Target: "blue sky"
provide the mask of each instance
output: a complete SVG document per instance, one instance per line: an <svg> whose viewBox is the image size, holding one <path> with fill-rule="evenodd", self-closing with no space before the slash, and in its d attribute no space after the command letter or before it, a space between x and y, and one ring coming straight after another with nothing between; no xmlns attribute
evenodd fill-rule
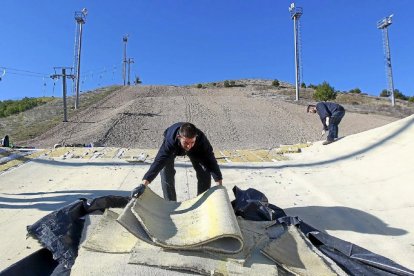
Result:
<svg viewBox="0 0 414 276"><path fill-rule="evenodd" d="M1 0L0 55L0 66L6 68L5 74L0 82L0 100L44 96L62 96L62 84L60 80L55 83L48 76L54 73L53 66L73 66L75 27L74 12L86 7L89 11L83 31L81 92L97 87L122 83L123 35L129 34L128 56L135 59L130 71L132 76L138 75L145 84L172 84L179 85L247 78L278 79L293 84L295 80L294 67L293 23L288 10L291 0L135 0L118 1L74 0L68 1L58 0ZM414 0L335 0L307 1L303 0L294 2L304 10L301 19L303 82L317 84L326 80L337 90L346 91L357 87L368 94L377 95L387 87L381 31L376 28L377 21L393 13L393 23L389 28L391 55L395 87L406 95L414 96L414 28ZM0 67L0 75L4 73Z"/></svg>

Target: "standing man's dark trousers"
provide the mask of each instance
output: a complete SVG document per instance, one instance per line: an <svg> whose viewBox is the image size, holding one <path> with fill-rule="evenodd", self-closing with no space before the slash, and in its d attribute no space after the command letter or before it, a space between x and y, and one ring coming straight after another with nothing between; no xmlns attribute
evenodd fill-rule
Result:
<svg viewBox="0 0 414 276"><path fill-rule="evenodd" d="M161 182L163 193L164 199L172 201L176 201L175 179L175 175L176 171L174 165L175 156L172 156L167 162L165 166L160 173L161 178ZM198 183L197 189L198 195L209 189L211 186L211 175L209 171L198 161L190 157L190 160L196 172Z"/></svg>
<svg viewBox="0 0 414 276"><path fill-rule="evenodd" d="M339 111L334 113L333 113L331 117L330 117L328 129L329 129L329 133L327 137L328 142L329 141L333 141L338 138L338 126L345 114L345 111Z"/></svg>

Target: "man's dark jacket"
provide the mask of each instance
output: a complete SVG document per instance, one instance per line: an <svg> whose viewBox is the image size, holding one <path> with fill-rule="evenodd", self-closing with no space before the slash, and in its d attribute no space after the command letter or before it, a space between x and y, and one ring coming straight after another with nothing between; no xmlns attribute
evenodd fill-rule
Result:
<svg viewBox="0 0 414 276"><path fill-rule="evenodd" d="M151 164L150 168L143 178L144 179L152 182L158 174L164 167L169 158L174 158L177 156L181 156L188 155L191 160L198 162L205 167L209 171L216 182L222 179L222 175L213 152L213 148L205 135L201 130L197 129L197 137L194 146L187 152L181 147L180 142L177 136L179 129L184 123L180 122L172 125L164 131L164 140L153 163Z"/></svg>
<svg viewBox="0 0 414 276"><path fill-rule="evenodd" d="M323 125L325 130L329 129L328 128L326 124L326 118L328 117L330 118L337 115L342 115L345 111L345 109L340 105L335 103L327 102L320 102L316 104L316 109L319 116Z"/></svg>

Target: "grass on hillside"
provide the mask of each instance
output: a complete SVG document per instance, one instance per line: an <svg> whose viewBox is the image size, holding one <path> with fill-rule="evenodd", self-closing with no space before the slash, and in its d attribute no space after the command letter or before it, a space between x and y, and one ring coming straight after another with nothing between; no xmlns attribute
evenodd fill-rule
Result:
<svg viewBox="0 0 414 276"><path fill-rule="evenodd" d="M54 98L45 104L18 114L12 115L5 118L0 118L0 136L3 137L7 134L14 145L18 145L20 141L24 141L35 138L62 122L63 118L63 103L62 98ZM70 96L67 100L67 112L68 118L77 112L81 111L94 104L120 88L120 86L112 86L110 87L102 88L92 91L85 92L80 95L80 107L77 111L73 109L74 103L74 98Z"/></svg>
<svg viewBox="0 0 414 276"><path fill-rule="evenodd" d="M343 105L347 111L364 114L375 114L394 117L397 118L403 118L412 114L414 114L414 103L404 100L396 99L394 108L392 105L389 98L371 96L364 94L338 92L336 99L331 101ZM267 96L273 95L278 96L282 99L290 102L305 105L316 102L313 98L315 91L313 88L300 88L299 95L299 101L295 102L296 95L294 86L286 83L282 83L279 87L260 85L256 91L265 92Z"/></svg>
<svg viewBox="0 0 414 276"><path fill-rule="evenodd" d="M43 105L49 102L54 100L54 98L53 97L49 97L31 98L26 97L20 100L8 100L0 101L0 117L6 117L26 111L34 108L37 106Z"/></svg>

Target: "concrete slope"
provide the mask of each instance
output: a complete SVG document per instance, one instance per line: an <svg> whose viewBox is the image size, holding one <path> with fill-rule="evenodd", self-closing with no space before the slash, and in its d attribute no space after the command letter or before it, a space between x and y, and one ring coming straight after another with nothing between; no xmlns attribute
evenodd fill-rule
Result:
<svg viewBox="0 0 414 276"><path fill-rule="evenodd" d="M413 167L414 145L414 115L385 126L357 134L345 137L334 143L327 146L317 143L313 146L305 149L302 154L292 156L295 160L289 161L282 165L277 166L279 176L277 181L281 184L276 191L267 188L263 190L275 203L284 208L289 215L297 215L313 226L328 233L361 246L367 249L391 259L409 268L414 269L414 204L413 196L414 192L414 171Z"/></svg>
<svg viewBox="0 0 414 276"><path fill-rule="evenodd" d="M347 136L332 144L323 147L320 142L298 154L290 156L293 160L274 163L237 163L220 165L224 179L223 185L227 188L230 199L234 198L231 191L235 184L242 189L255 188L263 192L268 198L270 202L285 209L288 214L298 216L314 227L389 258L413 270L414 250L414 205L412 197L414 193L412 161L413 157L414 117L411 116L382 127L351 136ZM0 259L0 271L38 249L39 245L34 241L26 238L26 226L32 224L45 215L82 197L92 198L104 195L128 195L131 190L136 187L149 167L150 163L136 164L113 158L99 159L67 159L46 156L33 159L29 162L0 174L0 255L6 257ZM197 183L196 175L188 159L176 167L176 187L178 200L183 201L196 197ZM158 176L150 185L152 190L161 195L160 180Z"/></svg>

